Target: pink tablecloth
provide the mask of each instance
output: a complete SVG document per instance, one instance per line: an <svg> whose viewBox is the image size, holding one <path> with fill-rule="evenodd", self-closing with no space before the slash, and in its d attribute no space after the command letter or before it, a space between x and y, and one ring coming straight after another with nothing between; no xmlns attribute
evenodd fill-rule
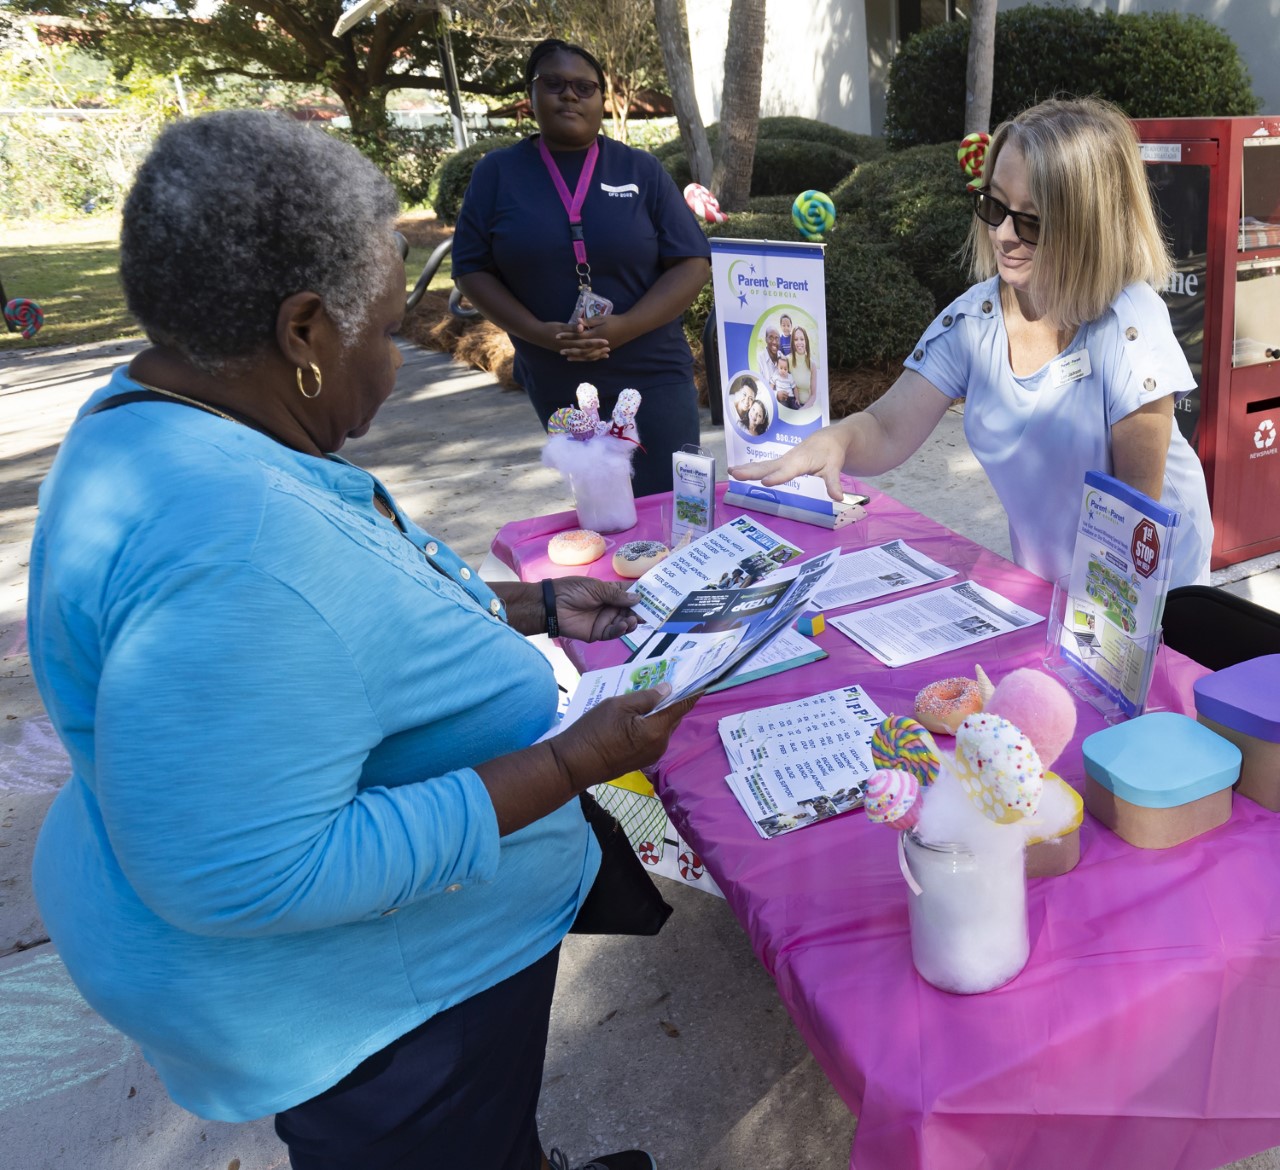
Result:
<svg viewBox="0 0 1280 1170"><path fill-rule="evenodd" d="M1209 1170L1280 1142L1280 817L1240 797L1226 826L1163 853L1134 850L1086 816L1080 866L1067 876L1030 882L1031 958L1015 981L985 996L957 997L935 990L917 977L911 964L905 886L896 862L895 836L856 812L771 840L761 840L723 781L726 763L715 732L719 717L857 682L888 712L909 712L913 695L927 681L983 666L993 678L1041 662L1044 624L911 667L889 670L833 628L818 638L829 659L703 699L678 730L661 768L659 791L678 829L699 851L745 928L799 1029L858 1122L850 1165L856 1170ZM1049 585L863 484L872 497L867 520L837 533L761 515L758 520L812 554L835 545L854 548L902 537L926 554L1041 614L1049 611ZM576 523L573 512L504 526L494 543L494 552L526 580L565 574L544 556L547 536ZM1181 656L1165 650L1153 696L1155 704L1190 711L1190 684L1205 671ZM1104 724L1085 706L1077 734L1055 769L1078 787L1082 784L1081 738ZM658 510L670 497L642 500L638 527L610 541L660 536ZM585 669L621 660L619 645L565 646ZM607 556L589 571L612 577Z"/></svg>

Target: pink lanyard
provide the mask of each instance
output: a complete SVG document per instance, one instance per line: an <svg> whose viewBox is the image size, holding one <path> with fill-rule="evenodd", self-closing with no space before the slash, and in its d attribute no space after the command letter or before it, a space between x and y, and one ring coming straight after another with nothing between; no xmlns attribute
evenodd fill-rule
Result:
<svg viewBox="0 0 1280 1170"><path fill-rule="evenodd" d="M590 269L587 258L581 218L581 209L588 194L591 180L599 153L598 141L593 141L587 152L583 167L572 196L543 139L539 136L538 143L539 152L568 216L580 287L589 287Z"/></svg>

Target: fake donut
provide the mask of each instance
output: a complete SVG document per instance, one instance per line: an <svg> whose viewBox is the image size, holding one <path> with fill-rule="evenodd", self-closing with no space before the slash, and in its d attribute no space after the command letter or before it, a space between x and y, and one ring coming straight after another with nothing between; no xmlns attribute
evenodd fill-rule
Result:
<svg viewBox="0 0 1280 1170"><path fill-rule="evenodd" d="M1044 784L1044 768L1030 740L1012 724L998 716L978 714L964 720L958 728L955 761L956 773L971 800L988 819L1005 825L1035 814L1039 806Z"/></svg>
<svg viewBox="0 0 1280 1170"><path fill-rule="evenodd" d="M578 566L591 563L603 556L606 548L604 540L598 533L587 529L577 529L559 533L551 538L548 544L548 556L555 564L567 566Z"/></svg>
<svg viewBox="0 0 1280 1170"><path fill-rule="evenodd" d="M915 697L914 716L926 728L933 733L955 735L958 727L966 718L982 711L994 688L980 666L975 667L977 678L955 677L939 680L923 688Z"/></svg>
<svg viewBox="0 0 1280 1170"><path fill-rule="evenodd" d="M627 579L637 579L669 554L667 546L657 541L644 540L627 542L615 550L612 559L612 568L618 576Z"/></svg>

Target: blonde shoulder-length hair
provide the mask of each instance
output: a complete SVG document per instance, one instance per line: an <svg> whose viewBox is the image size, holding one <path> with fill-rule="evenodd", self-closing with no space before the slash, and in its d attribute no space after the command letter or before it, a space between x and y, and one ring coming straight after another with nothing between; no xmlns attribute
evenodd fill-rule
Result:
<svg viewBox="0 0 1280 1170"><path fill-rule="evenodd" d="M1028 188L1042 227L1032 264L1029 292L1036 310L1069 330L1100 317L1126 286L1143 281L1160 290L1174 269L1166 240L1158 224L1146 172L1132 124L1118 107L1096 98L1046 100L998 126L992 137L984 169L984 185L988 185L998 157L1005 148L1017 149L1025 163ZM986 280L997 273L993 243L987 226L974 217L966 247L973 279Z"/></svg>

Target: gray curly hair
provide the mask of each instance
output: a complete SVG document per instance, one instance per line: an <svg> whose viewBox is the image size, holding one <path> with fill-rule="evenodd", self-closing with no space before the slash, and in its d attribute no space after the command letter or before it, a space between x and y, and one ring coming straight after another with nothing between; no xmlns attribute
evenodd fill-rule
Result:
<svg viewBox="0 0 1280 1170"><path fill-rule="evenodd" d="M204 372L223 375L260 351L274 339L278 307L286 297L303 290L318 293L345 342L353 343L384 283L397 244L392 234L399 201L384 176L354 148L329 135L279 115L258 111L227 111L175 123L162 133L138 172L123 209L120 269L127 304L154 343L171 346Z"/></svg>

